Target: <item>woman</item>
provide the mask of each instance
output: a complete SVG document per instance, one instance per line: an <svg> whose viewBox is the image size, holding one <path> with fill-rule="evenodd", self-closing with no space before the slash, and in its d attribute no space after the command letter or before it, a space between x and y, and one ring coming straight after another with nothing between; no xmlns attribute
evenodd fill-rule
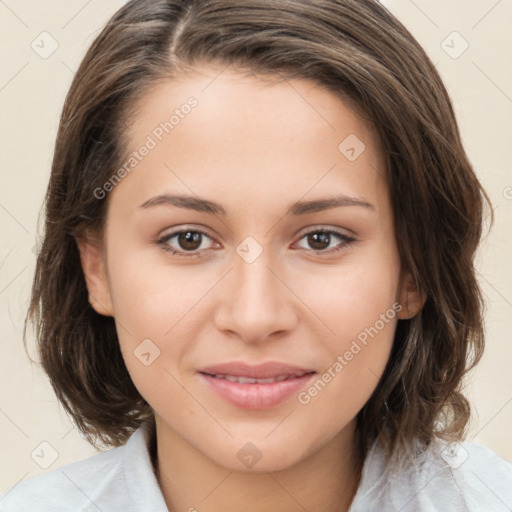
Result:
<svg viewBox="0 0 512 512"><path fill-rule="evenodd" d="M408 31L376 1L226 1L133 0L119 10L91 46L76 74L64 106L47 197L45 238L38 261L29 316L37 325L42 362L59 399L87 438L115 449L19 484L0 501L1 510L269 510L499 510L512 504L508 489L512 467L487 448L462 441L470 407L460 390L463 375L480 359L484 344L480 294L473 264L487 198L464 152L449 97L432 63Z"/></svg>

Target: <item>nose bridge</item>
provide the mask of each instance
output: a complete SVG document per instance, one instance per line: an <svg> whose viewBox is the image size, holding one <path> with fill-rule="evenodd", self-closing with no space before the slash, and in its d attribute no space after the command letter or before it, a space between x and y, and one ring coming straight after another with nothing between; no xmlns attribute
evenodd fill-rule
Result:
<svg viewBox="0 0 512 512"><path fill-rule="evenodd" d="M271 260L262 253L253 262L248 262L241 257L236 263L234 276L239 290L239 299L237 303L244 304L244 308L270 304L271 302L276 300L276 294L280 295L280 290L277 290L279 284L274 274L269 269Z"/></svg>
<svg viewBox="0 0 512 512"><path fill-rule="evenodd" d="M220 301L221 305L217 315L217 324L220 329L234 331L247 341L252 340L261 340L274 332L291 329L295 319L291 302L292 295L276 275L272 263L271 251L249 240L247 244L241 243L234 258L233 267L228 279L231 283L229 290Z"/></svg>

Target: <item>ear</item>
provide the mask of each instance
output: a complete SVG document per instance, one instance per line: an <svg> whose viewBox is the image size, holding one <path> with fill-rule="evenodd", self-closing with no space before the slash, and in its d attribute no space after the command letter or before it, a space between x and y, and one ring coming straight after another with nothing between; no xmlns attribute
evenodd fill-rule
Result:
<svg viewBox="0 0 512 512"><path fill-rule="evenodd" d="M409 271L402 271L400 281L400 286L398 292L398 301L402 308L397 315L399 319L409 319L414 317L422 308L426 300L426 294L420 289Z"/></svg>
<svg viewBox="0 0 512 512"><path fill-rule="evenodd" d="M106 262L104 256L102 242L97 240L94 236L87 235L75 239L79 249L82 268L83 270L89 295L89 301L96 312L105 316L114 316L114 313L108 281L106 269Z"/></svg>

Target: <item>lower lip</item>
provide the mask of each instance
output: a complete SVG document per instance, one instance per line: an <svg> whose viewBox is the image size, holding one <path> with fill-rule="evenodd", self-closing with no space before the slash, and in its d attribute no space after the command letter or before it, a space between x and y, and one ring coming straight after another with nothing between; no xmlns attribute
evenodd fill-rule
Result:
<svg viewBox="0 0 512 512"><path fill-rule="evenodd" d="M200 377L217 393L229 403L241 408L256 410L270 408L279 405L293 395L298 393L314 375L314 373L310 373L284 381L258 384L259 383L245 384L236 382L232 382L222 378L218 378L204 373L199 373Z"/></svg>

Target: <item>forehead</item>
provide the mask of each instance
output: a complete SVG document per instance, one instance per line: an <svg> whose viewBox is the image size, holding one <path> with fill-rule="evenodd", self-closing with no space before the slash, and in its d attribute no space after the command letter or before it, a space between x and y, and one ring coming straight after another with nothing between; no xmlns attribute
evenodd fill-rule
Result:
<svg viewBox="0 0 512 512"><path fill-rule="evenodd" d="M167 192L166 188L204 197L239 198L261 204L261 199L275 197L292 202L301 196L339 192L360 196L375 195L383 188L384 164L377 138L371 127L336 95L312 80L286 80L278 76L249 76L233 70L211 66L199 68L193 73L156 84L139 99L130 118L126 135L130 154L149 147L114 193L142 201L157 193Z"/></svg>

